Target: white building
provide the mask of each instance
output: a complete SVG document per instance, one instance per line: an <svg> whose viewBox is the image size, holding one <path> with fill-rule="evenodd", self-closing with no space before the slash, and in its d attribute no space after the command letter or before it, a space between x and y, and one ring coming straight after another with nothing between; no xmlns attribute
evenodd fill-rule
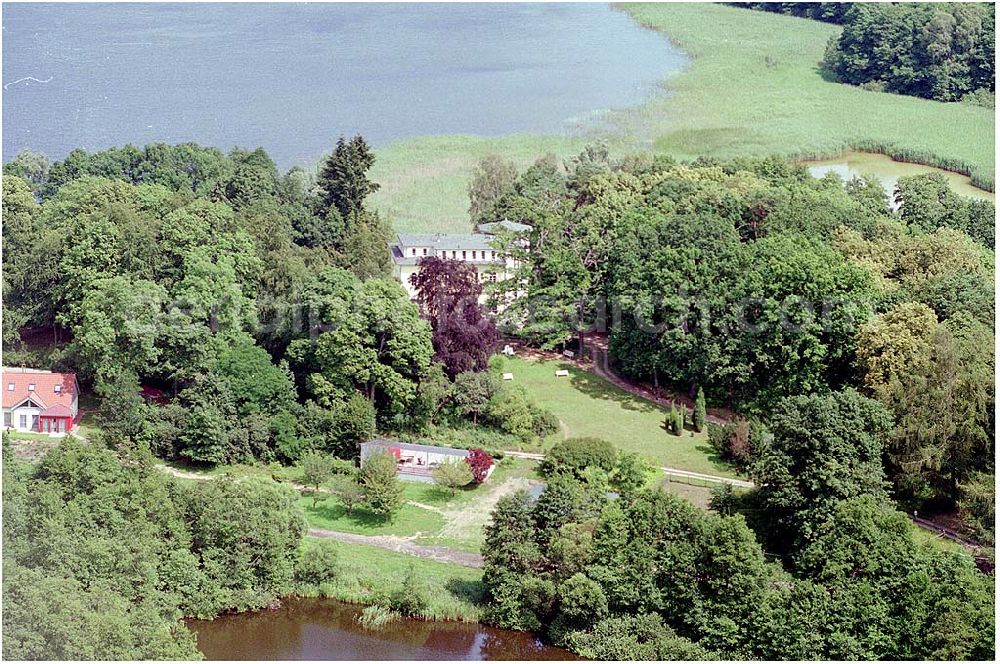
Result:
<svg viewBox="0 0 1000 664"><path fill-rule="evenodd" d="M480 225L481 233L463 234L398 234L396 242L389 245L394 266L394 275L406 289L411 299L415 299L417 293L412 278L419 270L418 263L420 259L427 257L464 261L475 266L481 283L498 281L507 278L515 266L512 260L506 257L496 246L496 233L504 231L519 234L530 230L529 226L505 220L501 222ZM485 301L485 294L481 301Z"/></svg>

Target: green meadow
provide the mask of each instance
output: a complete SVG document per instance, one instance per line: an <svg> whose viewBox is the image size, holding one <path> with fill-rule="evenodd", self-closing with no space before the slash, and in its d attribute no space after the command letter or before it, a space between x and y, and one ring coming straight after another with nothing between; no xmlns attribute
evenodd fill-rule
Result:
<svg viewBox="0 0 1000 664"><path fill-rule="evenodd" d="M687 431L680 437L669 433L662 427L667 411L657 405L626 392L597 376L566 363L551 361L534 361L521 358L504 358L504 371L513 373L515 384L523 386L536 402L556 415L560 422L561 431L546 440L546 448L565 437L595 437L607 440L623 451L638 454L654 464L708 474L737 477L732 467L718 458L710 444L706 433ZM569 377L555 377L556 369L568 369Z"/></svg>
<svg viewBox="0 0 1000 664"><path fill-rule="evenodd" d="M371 199L375 207L392 220L397 230L405 232L469 232L467 189L470 174L479 157L497 152L523 167L547 151L568 159L589 141L602 138L616 154L641 147L687 160L702 155L721 157L778 154L793 158L833 156L848 150L862 149L970 174L976 182L993 189L995 118L991 109L868 91L826 80L819 66L827 41L841 28L815 21L712 4L621 4L636 21L667 36L692 58L685 70L663 81L667 94L636 108L618 111L608 118L609 131L571 137L528 135L488 138L468 136L435 136L395 142L379 150L373 176L382 188Z"/></svg>

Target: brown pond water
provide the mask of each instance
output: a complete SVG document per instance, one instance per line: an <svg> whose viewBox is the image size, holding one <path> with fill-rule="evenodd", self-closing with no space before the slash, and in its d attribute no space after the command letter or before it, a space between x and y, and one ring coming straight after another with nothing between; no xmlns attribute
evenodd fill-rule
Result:
<svg viewBox="0 0 1000 664"><path fill-rule="evenodd" d="M970 178L961 174L936 168L931 166L896 161L885 155L861 152L849 152L839 157L823 160L802 162L814 177L821 177L829 172L835 172L846 180L857 175L872 175L878 178L891 198L898 178L908 176L931 172L943 174L954 192L962 195L995 201L995 195L991 192L980 189L971 184Z"/></svg>
<svg viewBox="0 0 1000 664"><path fill-rule="evenodd" d="M473 623L398 620L376 630L366 630L354 622L362 607L332 600L303 598L283 600L282 608L224 616L210 621L190 620L187 625L197 634L198 646L208 660L570 660L578 658L568 651L543 644L529 633L500 630Z"/></svg>

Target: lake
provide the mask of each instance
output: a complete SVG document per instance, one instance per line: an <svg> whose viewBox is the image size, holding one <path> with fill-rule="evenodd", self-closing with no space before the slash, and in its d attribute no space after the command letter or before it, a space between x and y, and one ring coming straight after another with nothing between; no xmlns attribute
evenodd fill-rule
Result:
<svg viewBox="0 0 1000 664"><path fill-rule="evenodd" d="M314 599L288 599L277 609L223 616L211 621L188 621L189 627L197 633L198 646L208 660L569 660L578 658L568 651L542 644L530 633L500 630L473 623L405 620L398 620L376 630L366 630L354 621L362 607L332 600Z"/></svg>
<svg viewBox="0 0 1000 664"><path fill-rule="evenodd" d="M636 105L661 90L660 81L685 65L686 57L661 36L636 24L625 14L602 4L145 4L5 4L3 7L3 159L26 147L59 160L76 146L92 151L116 145L191 141L222 148L263 146L281 167L312 164L343 135L362 134L375 144L422 135L460 133L493 137L517 133L567 134L598 122L602 111Z"/></svg>
<svg viewBox="0 0 1000 664"><path fill-rule="evenodd" d="M821 177L829 172L835 172L846 181L855 176L872 175L879 179L892 200L897 178L931 172L940 173L945 177L953 191L962 195L995 201L995 194L973 186L967 176L929 166L895 161L886 155L860 152L849 152L839 157L825 160L809 161L803 162L814 177Z"/></svg>

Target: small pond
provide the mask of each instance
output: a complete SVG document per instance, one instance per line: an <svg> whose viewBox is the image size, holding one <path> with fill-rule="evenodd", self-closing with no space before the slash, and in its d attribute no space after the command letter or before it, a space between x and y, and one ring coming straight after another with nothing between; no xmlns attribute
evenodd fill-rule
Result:
<svg viewBox="0 0 1000 664"><path fill-rule="evenodd" d="M543 644L533 634L496 629L473 623L406 620L398 620L376 630L363 629L355 620L362 607L332 600L300 598L284 600L281 608L223 616L211 621L190 620L187 624L197 635L198 646L208 660L568 660L579 659L569 651Z"/></svg>
<svg viewBox="0 0 1000 664"><path fill-rule="evenodd" d="M931 172L935 172L943 174L954 191L959 194L983 199L995 202L995 194L981 189L972 185L969 177L953 172L929 166L896 161L885 155L862 152L850 152L832 159L802 162L814 177L821 177L829 172L835 172L845 180L862 175L873 175L879 179L888 193L892 195L898 178Z"/></svg>

